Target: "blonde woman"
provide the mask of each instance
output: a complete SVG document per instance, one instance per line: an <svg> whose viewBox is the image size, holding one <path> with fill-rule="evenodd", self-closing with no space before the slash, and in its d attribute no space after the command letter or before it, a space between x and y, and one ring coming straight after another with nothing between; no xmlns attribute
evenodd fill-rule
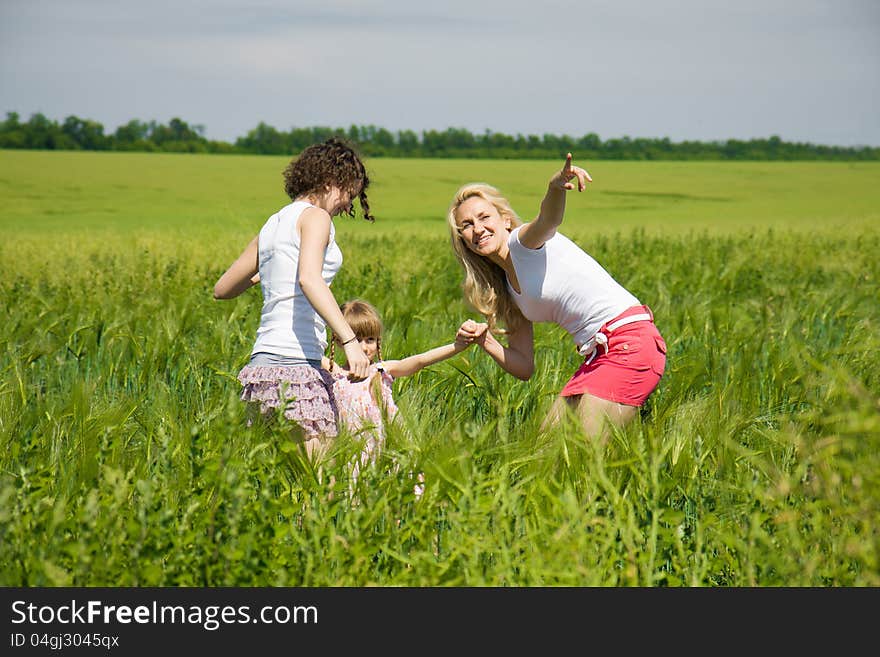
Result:
<svg viewBox="0 0 880 657"><path fill-rule="evenodd" d="M632 420L659 382L665 368L667 346L653 322L653 312L613 278L597 261L557 230L563 221L567 192L576 188L581 192L592 179L586 170L573 165L570 152L562 169L553 175L535 220L524 223L497 189L481 182L462 185L451 202L447 217L454 253L466 272L463 287L466 300L486 318L486 324L467 320L460 327L456 340L476 343L506 371L519 379L528 380L534 372L533 322L555 322L570 334L584 362L563 388L550 411L547 424L556 423L566 411L574 411L589 436L607 436L608 423L620 427ZM498 338L506 337L506 346Z"/></svg>

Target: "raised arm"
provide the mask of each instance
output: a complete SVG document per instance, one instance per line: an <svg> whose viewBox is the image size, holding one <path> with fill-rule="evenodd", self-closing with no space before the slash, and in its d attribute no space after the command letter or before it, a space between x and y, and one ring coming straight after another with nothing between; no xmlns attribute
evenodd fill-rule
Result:
<svg viewBox="0 0 880 657"><path fill-rule="evenodd" d="M471 343L456 342L434 348L422 353L417 354L398 360L389 360L383 361L384 370L396 378L411 375L426 367L447 359L468 348Z"/></svg>
<svg viewBox="0 0 880 657"><path fill-rule="evenodd" d="M343 343L351 378L361 380L366 378L369 362L355 338L355 334L344 318L332 293L322 276L324 254L329 242L331 217L324 209L313 207L304 210L297 225L300 232L300 249L299 266L297 274L299 284L304 294L315 310L321 316Z"/></svg>
<svg viewBox="0 0 880 657"><path fill-rule="evenodd" d="M492 334L485 323L477 323L472 320L467 320L462 324L456 337L456 342L474 342L482 347L505 371L519 379L524 380L530 379L535 369L534 359L533 326L531 322L527 321L516 331L508 334L508 346L504 346Z"/></svg>
<svg viewBox="0 0 880 657"><path fill-rule="evenodd" d="M235 298L255 284L259 282L258 263L258 236L252 239L241 254L219 279L214 286L213 295L215 299L230 299Z"/></svg>
<svg viewBox="0 0 880 657"><path fill-rule="evenodd" d="M567 191L574 189L574 184L570 182L573 178L577 178L577 191L584 191L587 182L593 182L586 170L572 165L572 154L568 153L563 168L552 177L550 181L538 215L533 221L526 224L520 229L519 237L520 241L526 248L537 249L553 236L563 221Z"/></svg>

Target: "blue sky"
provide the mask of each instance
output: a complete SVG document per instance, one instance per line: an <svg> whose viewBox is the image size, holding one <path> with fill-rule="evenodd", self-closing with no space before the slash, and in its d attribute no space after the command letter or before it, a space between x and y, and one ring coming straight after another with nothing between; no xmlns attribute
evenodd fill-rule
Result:
<svg viewBox="0 0 880 657"><path fill-rule="evenodd" d="M100 121L108 133L131 119L169 121L173 116L203 127L208 138L232 141L263 121L275 127L375 125L392 131L459 128L515 134L597 134L604 139L623 136L702 140L779 136L786 140L826 144L880 146L880 3L876 0L655 0L584 0L578 3L555 0L446 0L437 3L324 0L320 2L269 0L0 0L0 112L16 111L25 119L38 111L59 122L71 114Z"/></svg>

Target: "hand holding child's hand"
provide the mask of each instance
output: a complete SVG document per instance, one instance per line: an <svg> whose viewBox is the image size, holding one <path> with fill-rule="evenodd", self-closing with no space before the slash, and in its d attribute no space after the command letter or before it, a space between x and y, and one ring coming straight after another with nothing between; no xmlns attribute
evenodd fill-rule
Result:
<svg viewBox="0 0 880 657"><path fill-rule="evenodd" d="M367 377L370 361L364 353L358 341L352 341L344 346L349 373L349 379L353 381L361 381Z"/></svg>
<svg viewBox="0 0 880 657"><path fill-rule="evenodd" d="M456 343L466 346L475 343L482 344L488 332L488 323L478 323L468 318L460 327L456 335Z"/></svg>

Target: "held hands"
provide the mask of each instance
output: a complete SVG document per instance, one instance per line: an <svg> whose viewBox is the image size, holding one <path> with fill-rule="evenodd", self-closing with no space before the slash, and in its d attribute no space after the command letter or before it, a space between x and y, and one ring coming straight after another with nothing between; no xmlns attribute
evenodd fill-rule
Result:
<svg viewBox="0 0 880 657"><path fill-rule="evenodd" d="M348 367L348 378L353 381L361 381L367 377L370 365L370 361L364 353L362 348L357 340L353 340L343 346L346 355Z"/></svg>
<svg viewBox="0 0 880 657"><path fill-rule="evenodd" d="M457 332L455 340L456 344L462 345L466 348L472 344L476 344L483 345L488 334L488 323L478 323L470 319L462 323Z"/></svg>
<svg viewBox="0 0 880 657"><path fill-rule="evenodd" d="M570 190L574 189L574 184L570 182L573 178L577 178L578 183L577 187L578 191L585 191L587 181L592 183L592 179L587 171L580 167L572 166L572 155L568 152L563 169L551 178L550 187L555 189Z"/></svg>

